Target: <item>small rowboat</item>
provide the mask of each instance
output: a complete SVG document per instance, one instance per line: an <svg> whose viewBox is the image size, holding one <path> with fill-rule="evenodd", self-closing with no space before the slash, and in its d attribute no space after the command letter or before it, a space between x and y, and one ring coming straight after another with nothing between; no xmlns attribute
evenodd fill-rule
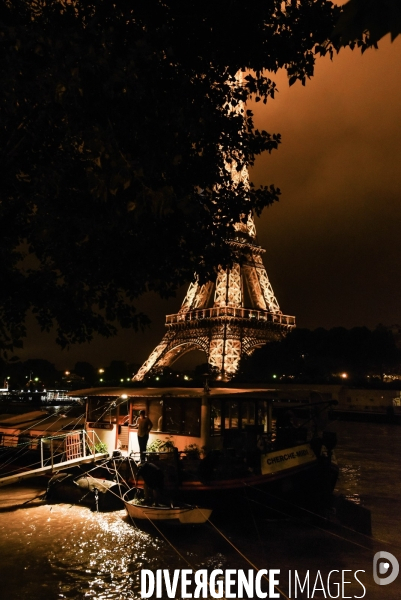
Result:
<svg viewBox="0 0 401 600"><path fill-rule="evenodd" d="M212 512L212 509L200 508L189 505L172 506L149 506L137 503L133 500L124 500L125 507L128 515L134 519L138 519L154 521L177 521L184 524L198 524L205 523L209 518Z"/></svg>

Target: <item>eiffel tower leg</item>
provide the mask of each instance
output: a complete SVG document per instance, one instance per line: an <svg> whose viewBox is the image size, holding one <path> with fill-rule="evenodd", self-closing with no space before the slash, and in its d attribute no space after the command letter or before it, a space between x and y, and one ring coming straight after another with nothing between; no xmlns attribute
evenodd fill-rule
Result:
<svg viewBox="0 0 401 600"><path fill-rule="evenodd" d="M164 336L162 340L158 345L152 352L148 358L143 364L131 381L142 381L145 376L150 370L156 366L164 354L166 350L171 342L173 337L172 332L167 332Z"/></svg>
<svg viewBox="0 0 401 600"><path fill-rule="evenodd" d="M208 358L209 339L207 329L195 329L194 331L178 330L173 329L167 332L160 343L153 351L145 362L133 378L132 381L142 381L148 372L154 369L166 367L171 365L179 358L188 352L195 350L200 350L205 352Z"/></svg>
<svg viewBox="0 0 401 600"><path fill-rule="evenodd" d="M156 347L133 378L132 381L142 381L145 376L150 371L155 368L167 367L169 365L178 357L179 352L178 347L183 343L180 341L176 342L177 333L173 331L168 331L163 337L162 341Z"/></svg>
<svg viewBox="0 0 401 600"><path fill-rule="evenodd" d="M209 361L210 366L218 370L220 379L226 381L230 380L234 376L238 369L242 352L242 347L241 338L238 331L228 323L225 323L220 326L213 329L209 350Z"/></svg>

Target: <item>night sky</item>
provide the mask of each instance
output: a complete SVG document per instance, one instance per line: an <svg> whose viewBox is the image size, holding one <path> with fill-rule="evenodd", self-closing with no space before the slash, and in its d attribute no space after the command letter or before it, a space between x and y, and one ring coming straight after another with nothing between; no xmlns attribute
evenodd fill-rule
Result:
<svg viewBox="0 0 401 600"><path fill-rule="evenodd" d="M359 50L344 50L331 61L328 57L317 61L315 76L304 87L298 82L289 89L284 72L275 77L279 91L275 100L255 105L258 126L270 132L282 134L282 145L273 154L260 157L250 176L256 184L275 184L283 191L280 202L266 210L257 222L259 242L267 251L263 260L283 314L296 315L298 327L345 327L401 324L401 200L401 38L391 43L388 35L379 44L379 50L369 50L362 56ZM23 351L17 351L21 359L45 357L61 369L71 369L77 360L85 360L97 367L106 366L112 359L142 363L163 335L165 314L178 312L184 292L184 288L175 300L162 301L151 295L141 299L137 307L147 311L153 322L151 329L142 334L124 331L112 340L98 339L90 345L81 345L64 352L56 346L52 336L42 334L33 325Z"/></svg>

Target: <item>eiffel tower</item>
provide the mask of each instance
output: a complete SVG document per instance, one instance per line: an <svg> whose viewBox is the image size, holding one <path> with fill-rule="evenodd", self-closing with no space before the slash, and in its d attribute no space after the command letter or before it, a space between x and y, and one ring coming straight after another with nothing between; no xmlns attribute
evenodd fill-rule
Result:
<svg viewBox="0 0 401 600"><path fill-rule="evenodd" d="M200 285L196 279L190 285L179 312L166 317L166 332L161 341L133 378L133 381L141 381L152 370L158 370L171 365L180 357L193 350L203 350L206 354L209 365L217 370L219 380L229 380L237 371L242 357L251 355L254 349L274 340L280 340L295 324L295 317L283 315L275 296L262 261L262 254L266 251L257 244L255 224L250 214L247 222L236 224L236 234L227 241L233 251L234 261L231 267L226 269L218 268L216 280Z"/></svg>
<svg viewBox="0 0 401 600"><path fill-rule="evenodd" d="M190 285L179 312L166 317L166 334L133 378L133 381L141 381L152 370L159 370L172 364L183 355L194 350L203 350L206 354L209 365L217 371L219 380L229 380L234 376L238 369L242 357L251 355L255 348L262 346L267 342L280 339L295 325L295 317L283 315L276 299L261 258L265 250L257 244L255 223L250 213L246 222L240 222L235 225L235 235L226 241L232 249L233 263L229 269L218 268L216 281L200 285L196 278ZM231 156L231 160L225 162L225 167L230 175L230 186L245 193L249 187L249 173L246 165L240 168L236 159ZM229 104L228 110L234 115L243 113L245 103L237 101ZM242 85L242 71L236 74L233 87Z"/></svg>

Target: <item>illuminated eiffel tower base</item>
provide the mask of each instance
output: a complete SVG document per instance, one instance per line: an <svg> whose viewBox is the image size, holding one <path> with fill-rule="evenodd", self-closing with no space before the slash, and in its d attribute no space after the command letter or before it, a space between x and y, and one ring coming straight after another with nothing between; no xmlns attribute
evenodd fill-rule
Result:
<svg viewBox="0 0 401 600"><path fill-rule="evenodd" d="M190 284L186 296L178 313L166 317L166 334L133 378L133 381L142 381L150 371L155 372L173 364L179 358L192 350L201 350L205 352L209 365L222 381L231 379L237 371L242 357L251 355L255 348L262 346L268 342L282 338L291 328L295 327L295 317L284 315L280 309L262 261L262 254L266 251L257 244L255 225L250 215L246 224L241 223L236 226L236 234L227 243L231 246L235 259L230 269L218 269L216 280L200 285L196 280Z"/></svg>

